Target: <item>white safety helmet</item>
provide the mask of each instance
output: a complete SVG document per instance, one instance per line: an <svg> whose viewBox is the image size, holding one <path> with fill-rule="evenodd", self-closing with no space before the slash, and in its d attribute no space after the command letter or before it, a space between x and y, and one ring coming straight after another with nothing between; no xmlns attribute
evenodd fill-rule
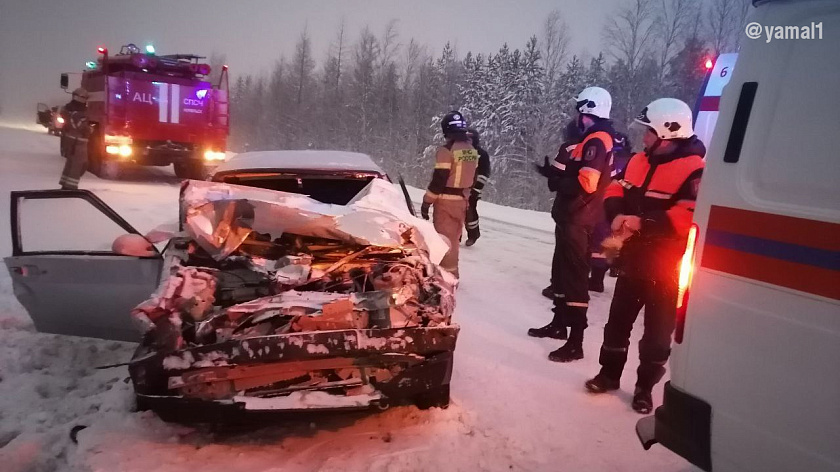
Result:
<svg viewBox="0 0 840 472"><path fill-rule="evenodd" d="M142 236L138 234L125 234L116 238L112 245L112 252L121 255L139 257L151 257L156 255L156 253L152 243Z"/></svg>
<svg viewBox="0 0 840 472"><path fill-rule="evenodd" d="M610 114L612 102L611 97L608 91L600 87L588 87L581 91L575 99L576 101L576 108L580 113L592 115L604 119L608 119Z"/></svg>
<svg viewBox="0 0 840 472"><path fill-rule="evenodd" d="M680 100L672 98L662 98L653 101L646 107L641 112L633 121L650 128L655 132L660 139L676 139L689 138L694 135L692 121L692 112L688 105Z"/></svg>

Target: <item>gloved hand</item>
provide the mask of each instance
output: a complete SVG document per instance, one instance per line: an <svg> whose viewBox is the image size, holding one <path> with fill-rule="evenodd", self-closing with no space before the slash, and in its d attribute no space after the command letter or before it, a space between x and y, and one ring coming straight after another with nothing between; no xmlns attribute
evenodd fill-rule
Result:
<svg viewBox="0 0 840 472"><path fill-rule="evenodd" d="M549 158L546 154L546 156L544 156L544 162L542 166L537 163L534 163L535 170L541 175L548 178L549 174L550 166L549 162Z"/></svg>
<svg viewBox="0 0 840 472"><path fill-rule="evenodd" d="M632 233L640 231L642 225L640 216L620 214L616 216L611 225L612 232L615 234L627 233L628 232Z"/></svg>
<svg viewBox="0 0 840 472"><path fill-rule="evenodd" d="M429 214L429 210L431 206L431 204L429 203L423 202L421 206L421 208L420 212L423 219L428 220L430 219Z"/></svg>

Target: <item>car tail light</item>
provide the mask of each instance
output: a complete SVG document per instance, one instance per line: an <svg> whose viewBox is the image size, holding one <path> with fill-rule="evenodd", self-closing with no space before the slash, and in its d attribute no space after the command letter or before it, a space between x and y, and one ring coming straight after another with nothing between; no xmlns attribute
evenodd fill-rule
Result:
<svg viewBox="0 0 840 472"><path fill-rule="evenodd" d="M685 320L690 291L690 285L693 277L694 269L694 260L697 236L699 229L695 223L690 227L685 250L680 263L678 285L678 293L676 307L677 314L675 334L675 341L680 344L683 339Z"/></svg>

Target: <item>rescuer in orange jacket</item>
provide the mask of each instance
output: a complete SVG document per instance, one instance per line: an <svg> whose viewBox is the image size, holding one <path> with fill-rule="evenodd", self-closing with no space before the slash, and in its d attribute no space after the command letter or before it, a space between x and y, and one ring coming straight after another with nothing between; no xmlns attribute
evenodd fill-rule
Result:
<svg viewBox="0 0 840 472"><path fill-rule="evenodd" d="M605 200L605 207L614 235L629 235L620 250L617 262L618 276L600 355L601 371L584 385L590 392L601 393L619 388L619 381L626 362L631 329L640 311L644 307L644 333L639 345L640 362L632 404L633 409L641 413L648 413L653 409L651 389L662 378L670 352L671 336L675 326L679 263L685 248L704 164L705 146L693 133L691 109L678 99L664 98L651 102L634 121L647 129L644 138L645 151L633 155L624 171L609 186Z"/></svg>
<svg viewBox="0 0 840 472"><path fill-rule="evenodd" d="M552 270L552 282L554 294L553 319L548 325L528 330L528 336L567 339L566 344L549 354L549 359L558 362L569 362L583 358L583 334L587 324L590 247L593 230L596 224L603 219L603 196L611 178L612 151L615 132L609 119L612 98L605 89L598 87L587 87L576 97L576 108L578 112L578 126L582 134L581 143L564 143L553 163L538 167L538 171L548 178L549 189L558 193L551 214L556 223L555 232L556 247ZM567 325L570 329L567 335Z"/></svg>
<svg viewBox="0 0 840 472"><path fill-rule="evenodd" d="M421 216L428 221L430 207L434 206L433 221L436 230L450 241L450 249L440 263L441 267L459 277L458 263L460 240L465 224L469 193L475 179L479 156L468 133L468 125L462 114L456 110L446 114L441 121L442 130L446 143L437 149L433 174L424 196L421 208Z"/></svg>

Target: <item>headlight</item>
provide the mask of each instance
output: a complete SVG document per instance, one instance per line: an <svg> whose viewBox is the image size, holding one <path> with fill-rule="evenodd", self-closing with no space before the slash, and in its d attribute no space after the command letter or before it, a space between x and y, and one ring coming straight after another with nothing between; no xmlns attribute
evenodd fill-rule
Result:
<svg viewBox="0 0 840 472"><path fill-rule="evenodd" d="M128 145L122 144L124 145L107 145L105 149L108 154L114 155L118 155L122 157L129 157L133 153L133 149Z"/></svg>
<svg viewBox="0 0 840 472"><path fill-rule="evenodd" d="M63 124L65 123L65 119L62 117L60 116L56 118L56 122L59 124Z"/></svg>
<svg viewBox="0 0 840 472"><path fill-rule="evenodd" d="M225 152L219 152L211 150L206 150L203 156L205 161L225 161Z"/></svg>

